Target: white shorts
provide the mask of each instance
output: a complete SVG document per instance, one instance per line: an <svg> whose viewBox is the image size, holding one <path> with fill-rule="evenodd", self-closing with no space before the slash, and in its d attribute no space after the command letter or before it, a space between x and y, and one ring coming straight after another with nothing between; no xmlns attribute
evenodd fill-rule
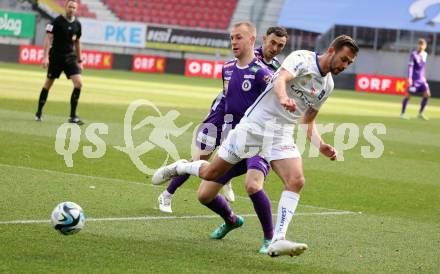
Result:
<svg viewBox="0 0 440 274"><path fill-rule="evenodd" d="M234 165L243 159L250 158L256 155L259 155L269 162L276 160L291 158L300 158L301 155L294 141L293 134L281 134L269 133L263 129L260 125L249 122L244 117L234 129L230 131L226 139L222 143L218 151L218 156L224 160Z"/></svg>

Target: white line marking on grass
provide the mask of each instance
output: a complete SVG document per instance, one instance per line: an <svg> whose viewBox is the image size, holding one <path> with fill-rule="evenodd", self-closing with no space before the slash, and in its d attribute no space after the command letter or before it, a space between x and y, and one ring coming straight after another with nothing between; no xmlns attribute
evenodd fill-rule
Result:
<svg viewBox="0 0 440 274"><path fill-rule="evenodd" d="M329 208L316 206L311 205L299 204L299 206L304 207L319 209L332 211L339 212L343 212L360 213L358 212L350 211L346 210L342 210ZM250 197L236 195L235 197L240 199L244 199L248 200L249 198ZM276 204L280 201L278 201L270 200L271 203Z"/></svg>
<svg viewBox="0 0 440 274"><path fill-rule="evenodd" d="M74 173L70 173L59 171L45 169L41 169L23 166L13 165L4 164L0 163L0 167L18 168L21 169L34 171L39 172L43 172L67 176L73 176L95 180L104 180L116 183L126 183L133 184L155 188L161 188L161 186L157 186L145 183L138 182L121 179L112 178L86 175ZM310 205L300 204L301 207L305 207L318 209L327 210L335 212L349 212L353 214L357 214L360 212L356 212L345 210L341 210L322 207ZM236 195L237 198L249 200L249 197L241 196ZM276 204L279 202L271 200L272 203ZM187 189L183 189L184 191L188 191Z"/></svg>
<svg viewBox="0 0 440 274"><path fill-rule="evenodd" d="M94 218L86 218L87 222L94 222L129 221L140 221L163 220L167 220L190 219L208 219L221 218L217 215L195 215L191 216L151 216L129 217L116 217ZM316 212L300 213L296 213L295 216L321 216L350 215L354 215L361 214L356 212L346 211L335 211L333 212ZM0 221L0 225L26 224L43 224L50 223L50 220L13 220L11 221ZM246 217L257 217L257 214L242 214L239 216Z"/></svg>

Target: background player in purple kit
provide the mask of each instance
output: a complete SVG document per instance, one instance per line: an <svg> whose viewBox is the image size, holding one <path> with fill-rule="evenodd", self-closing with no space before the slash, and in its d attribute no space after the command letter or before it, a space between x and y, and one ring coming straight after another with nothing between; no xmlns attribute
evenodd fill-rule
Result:
<svg viewBox="0 0 440 274"><path fill-rule="evenodd" d="M227 132L222 133L225 122L225 108L224 89L216 98L213 102L209 113L199 128L196 138L196 145L200 150L204 150L204 154L202 151L197 151L193 158L197 159L208 160L214 150L221 142L221 138L226 136ZM288 35L286 30L281 27L271 27L267 29L266 33L263 37L263 44L254 51L256 57L263 62L272 73L276 71L282 64L276 57L284 48L287 42ZM172 197L176 190L188 180L189 175L184 175L173 178L165 191L158 196L159 209L163 212L172 213L171 205ZM234 193L230 181L224 185L224 193L227 200L231 202L235 200ZM207 124L211 124L217 128L217 132L209 132L206 128L202 127ZM226 123L228 121L226 116Z"/></svg>
<svg viewBox="0 0 440 274"><path fill-rule="evenodd" d="M402 110L400 116L403 119L410 119L405 113L407 104L413 94L422 93L423 97L421 101L418 117L423 120L428 120L428 118L424 115L424 111L428 101L428 99L431 95L430 91L429 86L425 77L425 68L427 57L427 52L425 51L427 44L424 39L418 39L417 49L411 53L408 68L408 82L409 86L408 91L408 95L403 99L402 106Z"/></svg>

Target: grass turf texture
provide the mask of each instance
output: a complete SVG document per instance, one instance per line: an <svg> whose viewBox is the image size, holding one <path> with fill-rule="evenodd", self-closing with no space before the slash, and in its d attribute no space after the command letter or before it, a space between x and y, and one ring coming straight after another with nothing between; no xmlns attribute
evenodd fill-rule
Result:
<svg viewBox="0 0 440 274"><path fill-rule="evenodd" d="M66 168L62 157L54 151L56 129L67 120L72 84L64 79L58 80L50 92L42 123L32 121L45 72L38 67L1 63L0 71L0 221L21 220L48 220L55 205L62 201L70 200L82 205L88 218L123 217L148 217L141 220L101 221L86 221L85 229L75 236L61 236L47 224L0 224L0 272L67 273L91 272L110 273L126 272L207 273L293 273L438 273L440 269L440 170L440 100L431 99L425 113L432 119L427 122L416 119L407 121L398 119L401 97L336 91L324 106L318 118L318 123L355 123L362 128L369 123L385 123L388 134L380 136L386 149L380 159L363 159L360 146L368 143L361 136L359 144L344 153L345 162L331 162L323 158L304 158L306 182L298 211L289 228L288 239L307 243L311 249L298 258L272 258L256 253L263 237L258 220L255 216L246 217L244 228L234 231L221 241L208 240L209 233L223 220L206 216L214 214L196 201L197 180L193 178L177 192L173 205L174 216L205 216L196 218L154 219L150 217L167 216L156 209L156 198L165 187L152 187L148 178L137 170L126 155L112 147L123 144L123 120L128 104L137 99L146 99L156 104L162 113L174 108L181 113L175 123L180 127L191 121L196 125L205 116L211 102L220 89L220 80L184 78L180 76L143 74L111 71L86 71L78 112L87 123L82 128L82 138L79 150L73 157L74 168ZM84 136L85 127L94 121L109 124L109 134L100 136L107 142L107 151L101 159L86 159L82 153L82 145L92 145ZM253 214L253 208L243 188L243 177L234 179L234 189L240 197L232 206L238 214ZM264 188L272 200L275 213L282 186L275 174L271 174ZM182 157L188 157L192 129L183 135L172 139ZM153 169L159 166L166 155L157 147L141 158ZM415 117L420 98L413 98L408 108L408 114ZM137 145L146 139L151 128L135 133ZM358 212L363 214L324 215L335 210ZM135 117L136 122L152 112L143 108ZM323 136L329 143L333 143L334 133L328 133Z"/></svg>

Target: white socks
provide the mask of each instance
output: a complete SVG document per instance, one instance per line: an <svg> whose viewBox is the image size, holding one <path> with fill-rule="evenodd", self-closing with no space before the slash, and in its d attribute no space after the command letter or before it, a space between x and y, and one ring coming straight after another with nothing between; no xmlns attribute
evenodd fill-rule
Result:
<svg viewBox="0 0 440 274"><path fill-rule="evenodd" d="M278 205L277 220L272 241L281 239L285 239L288 227L294 214L298 204L300 196L299 194L294 192L286 190L282 192L280 200Z"/></svg>
<svg viewBox="0 0 440 274"><path fill-rule="evenodd" d="M166 198L170 198L174 195L170 193L166 190L165 189L162 193L162 195Z"/></svg>
<svg viewBox="0 0 440 274"><path fill-rule="evenodd" d="M200 167L204 164L209 164L209 162L204 160L197 160L199 161L187 162L183 163L179 163L177 166L177 171L178 175L188 174L193 175L198 177L199 175L199 171Z"/></svg>

